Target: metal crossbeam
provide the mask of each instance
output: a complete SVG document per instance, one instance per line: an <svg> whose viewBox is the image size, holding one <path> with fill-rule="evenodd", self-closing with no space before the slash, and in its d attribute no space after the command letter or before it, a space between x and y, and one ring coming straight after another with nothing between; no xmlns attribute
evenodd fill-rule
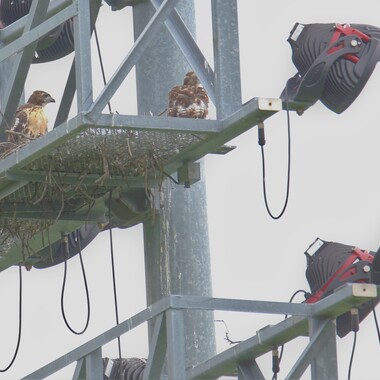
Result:
<svg viewBox="0 0 380 380"><path fill-rule="evenodd" d="M49 153L53 149L74 137L86 129L95 127L106 128L125 128L148 131L174 132L174 131L199 134L206 133L210 135L205 139L200 139L198 143L170 158L165 165L165 169L168 173L172 173L180 167L186 161L195 161L254 126L260 121L265 119L278 112L278 108L271 109L263 106L264 98L256 98L246 104L238 111L221 122L214 120L201 120L147 116L119 115L102 115L93 121L94 113L81 114L55 128L46 135L32 142L21 149L0 161L0 175L3 179L0 183L0 194L6 195L25 184L26 174L21 175L23 167L27 164ZM30 178L44 180L43 173L33 172ZM21 182L14 182L18 177ZM70 181L70 174L67 179Z"/></svg>
<svg viewBox="0 0 380 380"><path fill-rule="evenodd" d="M335 293L314 304L305 304L299 309L301 316L294 315L272 326L259 330L256 335L234 346L193 368L187 369L185 377L182 369L177 367L183 362L183 348L179 347L179 343L184 346L184 338L181 332L183 321L181 315L187 308L203 310L212 310L246 312L252 312L266 310L268 302L258 301L222 299L191 296L170 296L152 305L146 309L40 369L30 374L22 379L42 379L85 357L121 335L158 316L152 348L159 348L163 350L157 353L151 352L148 361L149 372L161 367L166 343L171 356L171 369L175 374L180 373L183 379L193 379L216 378L225 375L236 374L240 366L242 373L247 373L248 369L256 374L258 371L253 360L277 347L309 332L309 319L314 318L329 321L351 309L352 305L358 305L377 297L378 291L376 286L372 284L346 284ZM327 328L323 327L316 332L315 336L307 348L299 367L295 366L295 372L300 370L310 358L312 347L315 342L319 345L324 341ZM289 309L298 314L289 303ZM286 309L284 303L279 303L281 308ZM166 329L167 338L163 337ZM168 317L165 322L164 313ZM306 314L304 307L309 310Z"/></svg>
<svg viewBox="0 0 380 380"><path fill-rule="evenodd" d="M187 373L187 379L201 379L210 376L216 378L220 376L233 373L239 362L255 358L267 352L271 351L273 347L277 347L299 336L307 334L308 330L308 318L296 316L293 316L274 326L267 327L259 331L256 336L252 337L233 347L219 354L194 368L190 369ZM351 284L345 286L334 294L310 306L311 317L334 318L348 310L357 302L362 303L376 297L377 293L377 289L375 285L369 284Z"/></svg>
<svg viewBox="0 0 380 380"><path fill-rule="evenodd" d="M24 377L24 380L28 379L30 380L43 379L73 363L83 358L98 348L105 345L125 333L139 326L149 320L158 316L170 308L170 296L158 302L130 318L122 322L91 340L57 359L43 367Z"/></svg>

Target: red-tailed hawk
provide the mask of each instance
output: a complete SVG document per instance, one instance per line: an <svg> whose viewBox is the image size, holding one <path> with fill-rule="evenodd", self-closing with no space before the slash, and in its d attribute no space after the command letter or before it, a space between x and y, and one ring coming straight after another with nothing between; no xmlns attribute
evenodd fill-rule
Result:
<svg viewBox="0 0 380 380"><path fill-rule="evenodd" d="M200 83L195 73L193 72L188 72L184 79L183 85L173 87L169 93L169 97L168 116L176 117L193 118L203 119L207 117L208 113L208 108L209 98L206 92Z"/></svg>
<svg viewBox="0 0 380 380"><path fill-rule="evenodd" d="M55 101L50 94L40 90L37 90L32 93L26 104L20 106L17 110L10 126L10 130L7 131L8 135L8 141L18 144L29 141L45 134L47 130L48 121L43 108L47 104Z"/></svg>

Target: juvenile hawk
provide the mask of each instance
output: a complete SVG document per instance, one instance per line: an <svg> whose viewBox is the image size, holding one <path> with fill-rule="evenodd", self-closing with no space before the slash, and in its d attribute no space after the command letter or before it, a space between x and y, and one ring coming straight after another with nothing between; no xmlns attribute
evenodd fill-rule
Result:
<svg viewBox="0 0 380 380"><path fill-rule="evenodd" d="M34 139L42 135L46 134L47 130L48 121L43 108L47 104L55 101L50 94L40 90L37 90L32 93L26 104L20 106L17 110L10 126L10 130L8 132L8 141L18 144L24 142Z"/></svg>
<svg viewBox="0 0 380 380"><path fill-rule="evenodd" d="M206 118L208 114L208 108L209 98L206 92L200 83L195 73L193 72L188 72L184 79L183 85L173 87L169 93L169 97L168 116L177 117L202 119Z"/></svg>

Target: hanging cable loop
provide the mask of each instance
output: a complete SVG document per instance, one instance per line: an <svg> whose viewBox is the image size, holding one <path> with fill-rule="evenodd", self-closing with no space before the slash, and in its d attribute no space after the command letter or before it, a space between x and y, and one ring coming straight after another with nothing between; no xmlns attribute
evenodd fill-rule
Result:
<svg viewBox="0 0 380 380"><path fill-rule="evenodd" d="M70 257L69 247L68 242L68 234L62 234L62 246L64 261L64 274L61 295L61 310L64 321L68 329L74 334L78 335L82 335L87 329L89 324L91 308L90 310L90 303L89 292L85 270L82 256L80 239L80 235L78 230L76 230L76 238L78 243L79 251L79 255L82 272L85 290L86 294L87 310L87 317L86 322L84 327L81 331L77 331L72 328L67 319L64 306L64 295L66 286L67 272L67 261Z"/></svg>
<svg viewBox="0 0 380 380"><path fill-rule="evenodd" d="M7 371L11 368L14 363L19 351L21 339L22 327L22 271L21 264L20 262L18 266L19 268L19 310L18 331L18 336L15 351L12 358L10 362L4 369L0 369L1 374L2 373Z"/></svg>
<svg viewBox="0 0 380 380"><path fill-rule="evenodd" d="M262 164L262 181L264 200L266 209L270 217L275 220L280 219L283 215L287 207L289 198L290 186L291 152L291 145L290 122L290 117L288 100L287 87L286 85L285 90L285 96L287 119L287 124L288 146L288 157L287 176L287 180L285 201L283 207L281 211L278 215L274 215L271 211L269 206L266 189L266 179L265 160L264 147L265 143L264 124L259 122L258 130L258 134L259 138L258 142L260 146L261 150Z"/></svg>

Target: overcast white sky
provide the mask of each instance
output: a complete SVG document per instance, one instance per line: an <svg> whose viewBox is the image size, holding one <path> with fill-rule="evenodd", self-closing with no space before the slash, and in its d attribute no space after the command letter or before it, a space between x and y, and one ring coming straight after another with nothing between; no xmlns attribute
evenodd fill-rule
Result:
<svg viewBox="0 0 380 380"><path fill-rule="evenodd" d="M278 221L271 220L265 210L262 193L260 152L255 128L231 142L238 148L226 156L207 156L206 161L207 196L214 296L219 297L279 301L287 301L296 289L309 290L305 275L306 262L303 253L316 237L375 251L380 245L380 205L379 200L380 176L378 168L380 136L378 94L380 74L377 68L354 105L338 116L319 103L300 117L292 113L292 178L289 205L284 217ZM319 22L362 23L380 26L378 3L373 0L361 3L351 0L307 2L300 0L270 2L245 0L238 2L240 21L240 38L243 102L257 96L278 97L283 90L286 80L296 72L291 60L291 50L286 40L295 22L310 23ZM60 294L63 272L62 265L43 270L24 271L24 288L23 333L19 355L12 369L7 374L0 374L0 379L17 379L44 365L114 325L114 312L110 266L108 233L99 236L85 251L84 258L91 296L91 319L88 331L83 337L74 336L65 328L60 311ZM114 248L116 257L120 320L126 319L146 307L142 235L141 225L127 230L114 230ZM275 214L284 202L286 179L286 116L283 112L266 121L266 150L268 197ZM113 13L105 4L101 10L98 27L108 78L133 43L131 8ZM17 337L18 272L15 267L0 274L0 302L3 306L0 316L0 367L4 367L10 360ZM360 326L351 379L378 379L379 346L372 314ZM71 62L70 58L35 67L31 71L26 87L27 95L38 87L51 93L58 103L47 107L53 121L65 83L65 74ZM86 319L85 301L79 261L76 256L69 263L67 298L75 306L67 310L69 319L81 327ZM219 313L216 318L223 318L228 325L231 339L238 340L250 337L267 324L280 321L281 317ZM144 357L148 354L144 327L122 339L124 357ZM113 108L123 113L135 114L133 75L113 100ZM353 336L338 340L339 373L342 379L346 378ZM198 34L210 31L210 1L196 0ZM308 340L302 339L286 346L280 378L285 375ZM211 35L198 42L212 64ZM230 347L224 341L224 326L216 325L218 350ZM271 357L265 356L258 361L268 379L271 373ZM104 347L103 356L117 357L117 342ZM97 92L101 87L99 70L95 62L94 73L100 79L94 84ZM50 377L54 379L67 378L66 372ZM123 92L131 94L126 104Z"/></svg>

